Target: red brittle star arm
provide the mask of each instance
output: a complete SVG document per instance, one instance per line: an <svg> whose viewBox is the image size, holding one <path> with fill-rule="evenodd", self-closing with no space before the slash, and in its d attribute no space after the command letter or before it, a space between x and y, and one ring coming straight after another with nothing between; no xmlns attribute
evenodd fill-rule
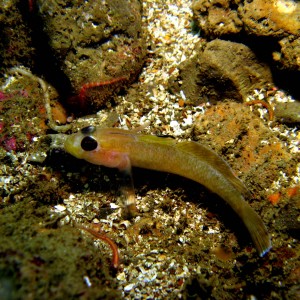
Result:
<svg viewBox="0 0 300 300"><path fill-rule="evenodd" d="M96 232L96 231L90 228L79 225L76 225L77 227L86 231L93 235L95 237L102 240L103 241L108 244L111 249L113 254L112 257L112 266L116 269L118 269L119 265L119 253L118 248L114 241L107 236L103 233Z"/></svg>

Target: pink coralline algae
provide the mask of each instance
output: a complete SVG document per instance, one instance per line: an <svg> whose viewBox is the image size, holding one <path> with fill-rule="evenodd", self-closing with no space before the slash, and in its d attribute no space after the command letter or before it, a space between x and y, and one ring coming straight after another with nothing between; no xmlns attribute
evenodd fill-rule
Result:
<svg viewBox="0 0 300 300"><path fill-rule="evenodd" d="M9 134L1 134L3 130L3 127L1 127L4 124L0 122L0 148L1 146L5 151L9 152L13 151L16 152L20 152L25 151L25 144L28 140L28 142L32 142L34 135L28 132L27 134L26 132L26 139L16 138L18 137L13 135L11 136L7 135Z"/></svg>
<svg viewBox="0 0 300 300"><path fill-rule="evenodd" d="M0 93L0 102L6 100L10 99L16 95L17 95L27 98L29 97L29 94L27 90L19 90L21 91L14 92L10 94L2 92L1 90Z"/></svg>
<svg viewBox="0 0 300 300"><path fill-rule="evenodd" d="M3 145L6 151L16 151L18 148L17 144L17 140L16 137L10 137L8 138L3 141Z"/></svg>
<svg viewBox="0 0 300 300"><path fill-rule="evenodd" d="M11 132L11 126L14 126L16 124L20 124L20 117L18 116L18 112L15 108L15 97L29 98L29 94L26 89L16 90L17 91L8 92L0 91L0 111L4 119L0 121L0 145L4 150L9 152L13 151L17 152L20 151L24 151L25 141L15 133ZM32 137L29 137L26 135L28 141L32 141ZM12 117L11 112L13 115Z"/></svg>
<svg viewBox="0 0 300 300"><path fill-rule="evenodd" d="M6 100L8 97L9 96L1 91L0 92L0 101Z"/></svg>

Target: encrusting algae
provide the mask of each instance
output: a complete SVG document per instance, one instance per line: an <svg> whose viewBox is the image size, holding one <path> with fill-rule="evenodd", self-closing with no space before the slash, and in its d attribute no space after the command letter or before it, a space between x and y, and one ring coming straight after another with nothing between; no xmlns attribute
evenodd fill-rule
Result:
<svg viewBox="0 0 300 300"><path fill-rule="evenodd" d="M64 146L65 150L77 158L85 160L93 164L106 166L107 167L117 168L121 171L131 174L131 166L176 174L198 182L224 199L240 217L249 231L255 246L260 256L266 254L271 248L271 240L266 228L261 219L258 215L245 200L245 197L249 197L249 192L245 186L232 172L229 166L225 161L212 151L200 144L195 142L179 142L174 139L140 134L135 131L131 131L114 128L102 128L91 126L82 129L78 132L67 137ZM129 210L135 210L134 192L132 187L130 200L127 204Z"/></svg>

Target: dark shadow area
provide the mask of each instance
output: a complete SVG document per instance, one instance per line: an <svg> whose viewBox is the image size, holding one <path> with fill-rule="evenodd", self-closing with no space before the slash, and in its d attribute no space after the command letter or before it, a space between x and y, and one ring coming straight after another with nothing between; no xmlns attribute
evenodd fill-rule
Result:
<svg viewBox="0 0 300 300"><path fill-rule="evenodd" d="M66 98L70 96L72 91L71 85L69 80L65 74L61 71L60 67L60 63L57 58L56 54L52 51L49 45L49 39L47 35L43 30L44 25L36 10L38 10L33 0L33 6L31 11L28 6L28 1L20 1L18 5L24 21L32 31L31 37L33 46L35 49L34 65L33 66L32 73L43 78L47 82L54 86L57 90L60 96L61 101L65 102Z"/></svg>

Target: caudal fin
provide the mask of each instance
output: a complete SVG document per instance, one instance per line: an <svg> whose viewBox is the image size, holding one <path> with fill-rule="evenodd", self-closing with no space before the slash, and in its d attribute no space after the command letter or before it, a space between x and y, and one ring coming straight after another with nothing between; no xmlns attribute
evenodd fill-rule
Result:
<svg viewBox="0 0 300 300"><path fill-rule="evenodd" d="M247 207L245 211L244 210L244 215L243 220L250 234L256 249L261 257L265 255L272 247L271 239L263 222L256 212L249 206L247 204Z"/></svg>

